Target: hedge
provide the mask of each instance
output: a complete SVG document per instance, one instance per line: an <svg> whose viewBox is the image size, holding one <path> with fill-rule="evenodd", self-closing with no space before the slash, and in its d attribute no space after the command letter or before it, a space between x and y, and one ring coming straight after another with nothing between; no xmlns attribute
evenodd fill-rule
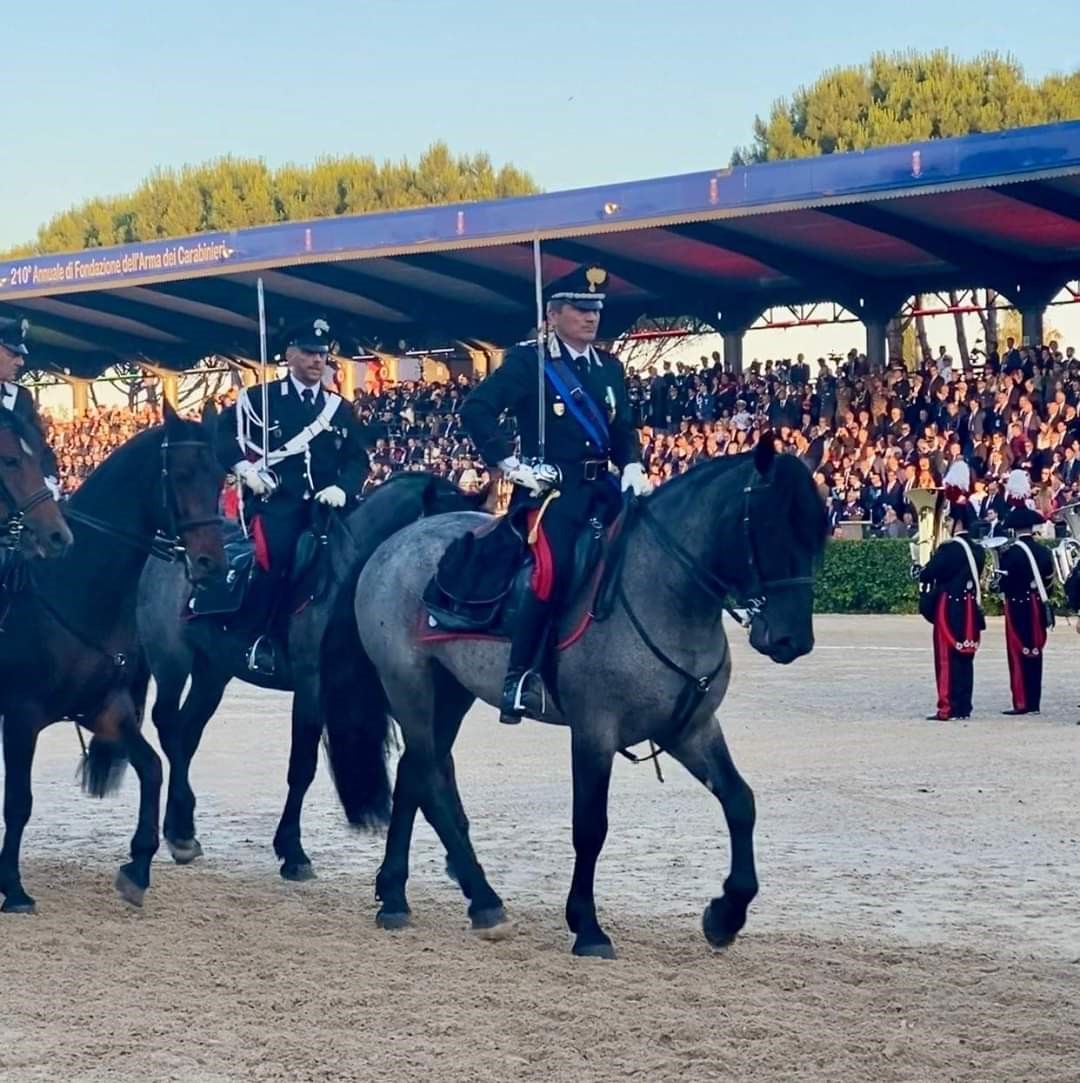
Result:
<svg viewBox="0 0 1080 1083"><path fill-rule="evenodd" d="M853 540L830 539L826 547L823 565L818 576L815 591L815 611L822 613L857 613L900 614L917 613L917 583L911 578L910 549L908 541L891 539ZM984 609L988 615L1001 615L1001 597L988 589L990 563L988 559L982 580ZM1060 588L1055 581L1051 594L1056 610L1062 613L1066 611Z"/></svg>

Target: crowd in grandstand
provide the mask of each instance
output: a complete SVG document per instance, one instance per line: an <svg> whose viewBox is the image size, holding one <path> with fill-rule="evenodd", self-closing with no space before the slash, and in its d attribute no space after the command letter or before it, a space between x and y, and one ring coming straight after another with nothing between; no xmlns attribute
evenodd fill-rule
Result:
<svg viewBox="0 0 1080 1083"><path fill-rule="evenodd" d="M649 475L658 484L705 458L736 453L753 444L761 430L772 429L787 450L816 465L815 478L828 502L832 524L861 523L874 534L906 537L912 526L905 494L909 488L938 485L951 462L961 457L971 464L979 516L991 523L1004 515L1003 479L1017 465L1030 471L1043 512L1080 497L1080 359L1053 341L1036 348L1019 347L1009 338L1004 349L979 358L978 366L956 364L943 348L914 371L898 363L874 375L865 356L853 350L841 361L808 363L803 357L751 364L741 377L724 371L718 357L702 358L699 367L668 363L628 376L629 395ZM465 377L451 384L405 383L356 397L356 411L370 432L372 471L367 486L378 485L397 470L425 469L446 477L469 490L487 483L487 471L459 425L458 410L471 384ZM70 491L114 448L156 419L153 408L139 410L95 409L71 422L49 418L50 438L62 467L64 488Z"/></svg>

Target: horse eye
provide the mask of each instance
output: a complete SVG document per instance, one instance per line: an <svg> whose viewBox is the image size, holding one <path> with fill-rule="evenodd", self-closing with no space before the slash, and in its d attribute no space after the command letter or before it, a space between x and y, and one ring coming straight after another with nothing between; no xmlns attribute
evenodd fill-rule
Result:
<svg viewBox="0 0 1080 1083"><path fill-rule="evenodd" d="M5 456L2 461L5 467L13 469L19 467L20 460L15 457Z"/></svg>

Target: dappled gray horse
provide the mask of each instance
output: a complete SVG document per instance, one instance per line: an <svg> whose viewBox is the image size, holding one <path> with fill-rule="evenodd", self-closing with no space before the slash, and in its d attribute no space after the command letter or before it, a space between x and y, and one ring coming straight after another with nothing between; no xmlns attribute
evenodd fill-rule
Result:
<svg viewBox="0 0 1080 1083"><path fill-rule="evenodd" d="M824 507L807 468L794 457L778 454L769 436L752 453L704 462L631 507L617 543L624 548L609 573L613 608L604 620L594 620L559 654L552 698L543 721L568 725L571 730L575 867L565 913L577 954L612 957L615 949L598 922L594 897L594 869L607 832L608 787L615 753L650 739L676 758L720 799L731 835L731 866L722 897L712 899L704 913L704 934L714 946L727 945L741 929L758 887L753 854L754 799L732 762L716 713L727 689L732 662L721 616L731 601L748 611L751 646L779 663L788 663L812 650L813 573L826 537ZM413 523L375 551L358 576L354 614L366 657L355 670L354 700L376 735L384 733L389 713L400 725L406 746L398 767L386 853L377 881L380 925L397 928L410 920L405 891L412 826L421 808L447 849L448 865L465 892L474 929L491 931L506 920L502 902L488 882L473 850L455 781L451 749L464 715L476 697L497 706L507 662L507 644L498 640L427 636L422 595L449 543L490 520L479 513L455 513Z"/></svg>
<svg viewBox="0 0 1080 1083"><path fill-rule="evenodd" d="M289 618L288 648L290 681L282 690L293 692L288 796L273 842L285 879L306 880L315 874L301 841L301 815L304 798L316 772L320 735L325 737L330 768L347 820L355 826L386 824L390 795L384 744L386 736L354 724L355 697L349 671L359 653L351 591L359 568L380 542L418 517L482 506L486 493L468 494L432 474L417 472L400 474L378 488L348 518L331 513L326 530L325 581L312 600ZM140 640L157 689L152 716L170 766L164 833L175 862L186 865L203 853L193 822L196 801L188 773L205 728L233 677L260 685L235 651L215 650L215 630L211 625L194 632L183 618L192 590L181 569L153 562L146 567L139 584L138 613ZM189 676L190 690L180 703ZM261 748L252 748L251 756L261 756Z"/></svg>

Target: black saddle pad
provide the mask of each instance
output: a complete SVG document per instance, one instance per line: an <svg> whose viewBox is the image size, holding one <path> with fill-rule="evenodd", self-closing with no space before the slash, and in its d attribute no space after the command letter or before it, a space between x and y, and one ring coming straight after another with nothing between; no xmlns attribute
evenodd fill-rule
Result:
<svg viewBox="0 0 1080 1083"><path fill-rule="evenodd" d="M509 634L531 573L533 558L526 541L525 516L504 516L491 528L467 534L453 542L444 554L423 595L429 632ZM559 570L560 574L569 576L568 588L560 592L563 608L571 604L590 578L604 552L606 544L604 524L598 519L591 519L582 527L575 546L573 568Z"/></svg>
<svg viewBox="0 0 1080 1083"><path fill-rule="evenodd" d="M190 612L196 616L235 614L242 606L251 578L255 571L254 544L238 527L230 524L226 527L225 550L228 570L224 578L208 585L193 594L190 603Z"/></svg>
<svg viewBox="0 0 1080 1083"><path fill-rule="evenodd" d="M497 520L493 526L466 534L452 542L443 555L434 575L425 589L423 599L428 612L430 627L451 631L476 631L489 629L496 624L516 577L531 556L525 540L514 519L508 515Z"/></svg>

